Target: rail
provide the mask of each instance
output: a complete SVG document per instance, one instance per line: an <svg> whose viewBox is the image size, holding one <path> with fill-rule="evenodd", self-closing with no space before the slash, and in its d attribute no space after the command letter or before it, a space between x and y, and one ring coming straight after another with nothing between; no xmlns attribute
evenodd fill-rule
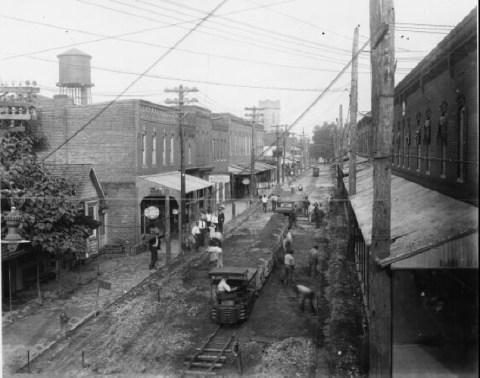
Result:
<svg viewBox="0 0 480 378"><path fill-rule="evenodd" d="M237 335L237 329L229 329L227 336L220 336L219 331L227 328L220 325L210 336L206 342L201 347L196 349L195 353L191 356L187 356L185 363L186 364L181 372L180 377L197 376L201 376L205 377L215 375L214 369L221 369L227 361L227 354L232 354L240 364L239 367L241 375L241 366L239 345Z"/></svg>

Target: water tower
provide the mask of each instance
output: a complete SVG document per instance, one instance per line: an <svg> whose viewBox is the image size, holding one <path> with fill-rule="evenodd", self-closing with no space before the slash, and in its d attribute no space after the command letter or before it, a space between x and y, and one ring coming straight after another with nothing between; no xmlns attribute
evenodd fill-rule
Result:
<svg viewBox="0 0 480 378"><path fill-rule="evenodd" d="M90 66L91 56L75 48L57 56L59 60L59 81L57 85L60 89L60 93L68 96L73 99L74 104L79 105L86 105L91 103L91 87L95 86L91 82L91 68Z"/></svg>

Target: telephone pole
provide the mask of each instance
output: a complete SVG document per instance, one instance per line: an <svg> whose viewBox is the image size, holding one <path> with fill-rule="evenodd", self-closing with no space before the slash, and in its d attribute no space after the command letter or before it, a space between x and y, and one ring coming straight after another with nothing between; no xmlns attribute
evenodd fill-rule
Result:
<svg viewBox="0 0 480 378"><path fill-rule="evenodd" d="M172 100L168 99L164 102L168 104L173 104L178 105L179 111L179 125L180 147L180 164L181 180L179 221L179 250L180 254L183 254L182 242L183 240L183 226L186 220L185 207L186 192L185 183L185 175L184 152L184 137L183 124L186 114L183 109L185 102L188 103L198 102L194 98L189 100L184 98L184 93L193 92L198 92L198 89L194 87L192 88L184 87L181 85L172 89L165 89L165 92L174 93L178 93L178 99Z"/></svg>
<svg viewBox="0 0 480 378"><path fill-rule="evenodd" d="M243 109L253 112L245 114L245 116L250 117L252 126L251 157L251 166L250 189L250 201L252 204L254 194L255 186L254 181L255 173L254 175L255 169L254 171L255 161L255 125L257 118L262 115L256 112L260 111L265 109L263 108L258 108L254 106L252 107L247 107Z"/></svg>
<svg viewBox="0 0 480 378"><path fill-rule="evenodd" d="M358 57L356 56L358 48L359 30L357 26L354 31L354 38L352 50L352 73L351 80L350 103L350 120L349 137L350 141L349 156L349 195L351 196L356 194L356 162L357 142L357 123L358 89Z"/></svg>
<svg viewBox="0 0 480 378"><path fill-rule="evenodd" d="M338 156L339 154L339 173L342 173L343 169L343 149L344 145L343 124L343 107L340 103L339 108L339 142L338 147L339 151ZM341 177L339 174L339 178Z"/></svg>
<svg viewBox="0 0 480 378"><path fill-rule="evenodd" d="M374 132L373 183L372 237L371 244L369 270L369 284L368 297L370 320L370 357L370 377L392 377L392 301L391 294L392 284L389 269L381 267L375 262L390 255L391 229L391 147L394 107L394 75L395 65L394 42L394 25L395 21L393 0L370 0L370 19L372 82L372 124ZM378 37L378 31L383 28L383 33Z"/></svg>
<svg viewBox="0 0 480 378"><path fill-rule="evenodd" d="M277 150L276 157L276 162L277 170L276 181L278 185L280 182L280 173L281 175L280 166L279 145L279 126L277 123L276 128L276 152ZM285 152L282 152L282 156L284 153Z"/></svg>

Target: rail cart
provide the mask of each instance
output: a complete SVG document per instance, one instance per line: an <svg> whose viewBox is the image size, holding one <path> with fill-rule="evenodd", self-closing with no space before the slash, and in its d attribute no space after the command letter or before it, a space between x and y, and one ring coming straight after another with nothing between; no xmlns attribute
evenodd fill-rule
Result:
<svg viewBox="0 0 480 378"><path fill-rule="evenodd" d="M248 319L253 309L256 293L257 269L253 268L235 267L215 267L209 273L211 292L211 317L214 322L221 324L233 324ZM229 292L218 292L217 288L219 283L224 278L231 288L236 288L236 290Z"/></svg>

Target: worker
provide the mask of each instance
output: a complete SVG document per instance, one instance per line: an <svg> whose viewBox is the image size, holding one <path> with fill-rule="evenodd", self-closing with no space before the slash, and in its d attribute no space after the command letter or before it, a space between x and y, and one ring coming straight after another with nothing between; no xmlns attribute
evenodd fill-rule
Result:
<svg viewBox="0 0 480 378"><path fill-rule="evenodd" d="M230 292L234 291L238 289L237 287L232 288L226 281L226 279L222 278L217 287L217 291L220 293Z"/></svg>
<svg viewBox="0 0 480 378"><path fill-rule="evenodd" d="M302 285L295 285L295 290L297 294L297 298L299 298L299 302L302 313L305 309L305 302L308 301L309 303L310 311L314 314L316 314L316 311L313 302L315 295L314 291L307 287Z"/></svg>
<svg viewBox="0 0 480 378"><path fill-rule="evenodd" d="M293 271L295 267L295 260L293 256L294 252L291 248L285 255L284 260L284 270L285 272L284 283L288 285L291 285L293 281Z"/></svg>

